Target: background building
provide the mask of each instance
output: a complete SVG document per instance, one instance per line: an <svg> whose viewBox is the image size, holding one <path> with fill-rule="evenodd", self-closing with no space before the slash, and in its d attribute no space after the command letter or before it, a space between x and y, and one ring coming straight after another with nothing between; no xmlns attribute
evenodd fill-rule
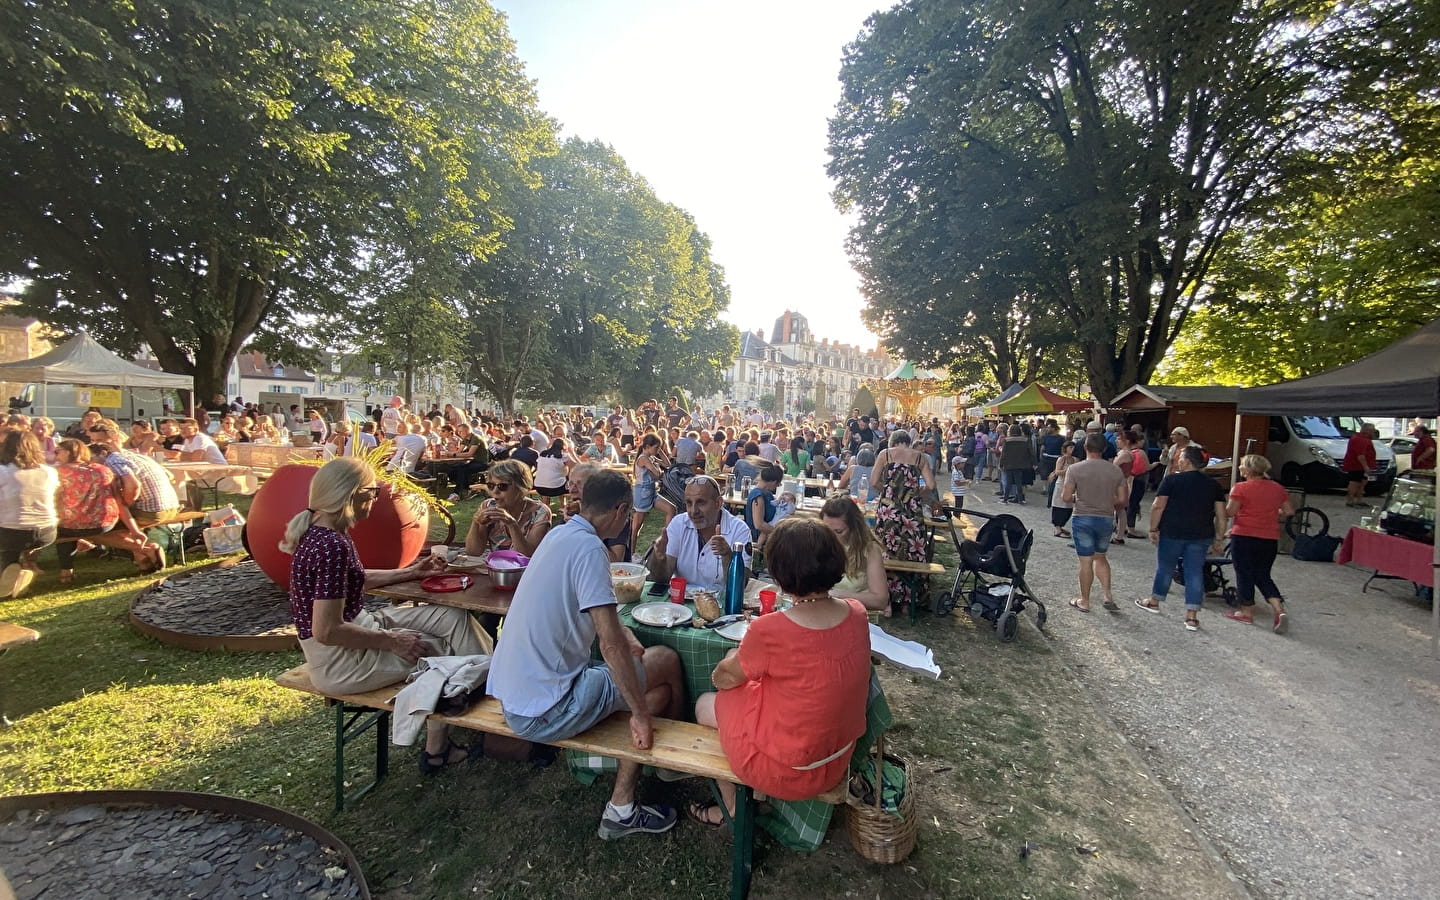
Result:
<svg viewBox="0 0 1440 900"><path fill-rule="evenodd" d="M762 330L741 333L740 351L725 378L723 390L705 404L714 408L724 403L747 408L760 405L761 397L774 396L771 411L788 417L814 411L830 414L848 413L857 390L868 380L883 377L899 365L880 344L870 349L815 337L805 315L787 310L774 322L768 342ZM928 398L921 406L921 413L944 418L954 416L955 398L949 396Z"/></svg>

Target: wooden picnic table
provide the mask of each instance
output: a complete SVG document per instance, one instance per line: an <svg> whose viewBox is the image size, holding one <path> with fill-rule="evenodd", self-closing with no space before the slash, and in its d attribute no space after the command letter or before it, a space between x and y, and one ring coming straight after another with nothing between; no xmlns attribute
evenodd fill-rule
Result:
<svg viewBox="0 0 1440 900"><path fill-rule="evenodd" d="M452 574L468 574L472 581L471 585L463 590L452 592L431 592L423 589L419 580L406 582L373 589L368 593L390 600L394 603L426 603L463 609L472 612L502 616L508 614L515 591L496 590L492 585L488 574L483 572L478 574L458 573Z"/></svg>

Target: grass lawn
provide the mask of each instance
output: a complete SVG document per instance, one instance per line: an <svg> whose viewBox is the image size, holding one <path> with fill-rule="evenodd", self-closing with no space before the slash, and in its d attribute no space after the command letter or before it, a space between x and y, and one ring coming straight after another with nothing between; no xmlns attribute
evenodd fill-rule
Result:
<svg viewBox="0 0 1440 900"><path fill-rule="evenodd" d="M0 618L40 630L41 641L10 651L0 662L6 710L18 723L0 734L0 794L83 789L159 788L208 791L243 797L293 810L332 829L356 851L376 897L580 897L724 896L729 886L729 836L685 821L668 835L602 843L593 833L610 786L607 779L582 788L559 765L546 770L490 761L427 779L414 771L415 750L396 749L386 784L344 814L333 814L330 790L332 716L318 700L272 685L273 675L302 661L298 651L268 654L195 653L158 644L126 625L128 601L152 579L134 575L130 561L82 559L74 586L59 589L52 550L40 558L47 571L26 598L0 603ZM825 845L814 854L793 853L760 837L754 897L921 897L1222 896L1209 880L1197 885L1184 873L1201 858L1170 803L1077 688L1071 672L1027 619L1016 642L1006 645L962 615L936 620L886 622L888 631L931 645L944 672L938 682L884 666L881 674L896 720L888 746L911 761L917 791L921 843L909 860L891 867L866 864L849 847L838 815ZM701 782L645 782L642 797L678 805L707 792ZM473 500L454 509L461 534L475 508ZM652 513L641 547L657 534L661 518Z"/></svg>

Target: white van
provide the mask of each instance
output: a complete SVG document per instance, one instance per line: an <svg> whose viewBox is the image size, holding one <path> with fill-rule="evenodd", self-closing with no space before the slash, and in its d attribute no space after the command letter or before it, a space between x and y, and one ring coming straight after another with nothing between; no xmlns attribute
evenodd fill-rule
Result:
<svg viewBox="0 0 1440 900"><path fill-rule="evenodd" d="M1343 489L1348 480L1340 465L1345 455L1348 439L1362 426L1363 419L1345 416L1270 416L1266 457L1272 464L1274 477L1286 486L1300 487L1306 490ZM1390 447L1377 438L1374 442L1378 464L1368 474L1367 494L1387 493L1397 474L1394 455Z"/></svg>
<svg viewBox="0 0 1440 900"><path fill-rule="evenodd" d="M20 410L30 416L47 416L56 423L58 431L62 431L70 424L78 421L87 410L97 404L82 405L78 402L83 392L98 389L89 385L27 383L17 398L26 403ZM128 425L136 419L154 420L165 417L163 410L164 397L174 395L159 388L122 388L120 392L120 406L96 406L107 417L112 418L122 425Z"/></svg>

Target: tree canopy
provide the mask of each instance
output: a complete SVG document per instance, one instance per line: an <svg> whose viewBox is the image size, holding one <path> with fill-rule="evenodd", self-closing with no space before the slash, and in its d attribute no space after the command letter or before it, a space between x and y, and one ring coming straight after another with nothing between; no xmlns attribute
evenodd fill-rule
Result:
<svg viewBox="0 0 1440 900"><path fill-rule="evenodd" d="M702 394L717 389L739 343L735 328L718 320L729 299L722 271L709 257L710 242L687 213L658 199L651 188L607 144L573 138L566 141L556 156L538 161L539 187L515 184L506 191L515 225L494 257L474 262L464 279L463 303L472 326L469 341L470 378L495 395L505 409L513 409L517 394L577 403L616 396L633 403L683 384Z"/></svg>
<svg viewBox="0 0 1440 900"><path fill-rule="evenodd" d="M307 322L349 307L357 260L386 247L416 259L435 250L479 259L494 251L508 222L491 201L500 178L525 180L528 161L553 141L498 13L482 0L273 0L241 5L204 0L151 4L102 0L88 4L7 3L0 12L0 56L10 74L0 86L0 272L31 281L22 302L28 312L65 330L85 328L117 351L148 344L167 370L193 374L203 394L221 390L233 357L250 341L294 358ZM404 224L405 243L394 241L396 223Z"/></svg>
<svg viewBox="0 0 1440 900"><path fill-rule="evenodd" d="M986 354L1024 358L993 346L1019 311L1028 320L1054 320L1060 327L1031 341L1075 340L1094 393L1104 398L1151 376L1182 329L1235 227L1257 220L1276 205L1278 188L1321 146L1368 132L1374 142L1400 138L1391 123L1369 115L1378 92L1418 97L1434 85L1416 73L1434 68L1432 4L1379 0L1353 5L1317 0L1163 0L1148 4L1045 0L1019 5L1001 0L910 0L872 17L842 62L842 97L831 123L831 164L838 205L858 214L849 242L868 298L867 320L898 350L929 362Z"/></svg>

